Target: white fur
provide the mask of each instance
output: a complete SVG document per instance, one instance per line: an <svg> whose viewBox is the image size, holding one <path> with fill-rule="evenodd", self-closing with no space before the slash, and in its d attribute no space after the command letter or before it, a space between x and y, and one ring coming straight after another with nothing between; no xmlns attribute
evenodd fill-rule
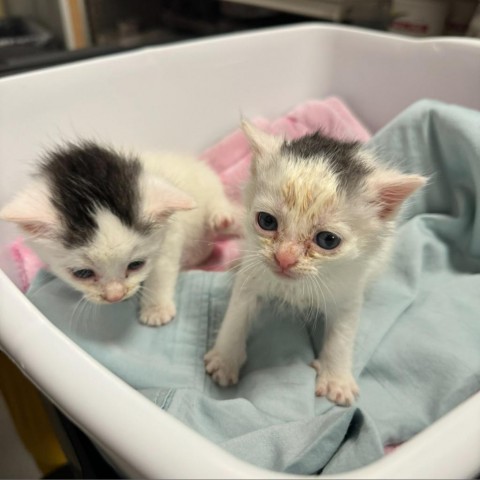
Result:
<svg viewBox="0 0 480 480"><path fill-rule="evenodd" d="M3 207L0 211L0 218L9 221L16 223L22 226L23 230L29 233L29 235L41 238L49 234L54 232L55 228L59 223L59 218L52 205L49 198L49 188L42 179L36 179L24 190L18 193L13 201Z"/></svg>
<svg viewBox="0 0 480 480"><path fill-rule="evenodd" d="M425 182L421 176L406 176L394 171L383 171L378 167L366 181L354 201L342 190L328 164L319 158L314 162L298 161L280 153L281 140L267 135L248 124L243 127L250 140L255 156L252 166L252 177L246 188L245 202L246 208L245 220L246 243L242 265L237 275L227 311L214 346L205 356L206 370L218 384L226 386L237 382L240 368L246 359L246 341L250 324L262 298L275 298L297 307L307 320L315 320L320 311L325 315L325 341L319 357L311 365L318 371L315 393L341 405L351 405L359 391L351 372L353 347L359 313L365 289L371 279L387 261L394 229L394 213L403 200ZM316 232L331 231L341 237L342 241L338 248L332 251L323 250L313 242ZM267 212L277 219L279 226L277 232L265 232L256 225L256 212ZM298 262L288 270L289 277L281 276L274 257L284 252L293 256ZM365 153L364 160L374 166L374 160Z"/></svg>
<svg viewBox="0 0 480 480"><path fill-rule="evenodd" d="M208 257L211 252L214 235L231 227L236 222L236 211L225 196L222 185L217 175L206 165L191 157L167 154L159 158L158 154L145 154L142 159L145 170L149 175L164 178L181 190L187 193L194 199L196 206L194 210L177 212L166 225L166 229L162 247L164 254L158 257L156 267L145 283L146 294L142 298L142 322L151 325L168 323L175 314L174 293L177 276L181 267L192 267Z"/></svg>
<svg viewBox="0 0 480 480"><path fill-rule="evenodd" d="M161 325L170 321L175 314L174 294L178 273L181 268L198 264L211 253L213 236L232 227L237 213L226 197L218 176L206 165L192 157L172 154L147 153L140 158L143 165L141 177L141 208L144 219L155 222L156 227L146 235L124 225L116 216L106 209L98 208L94 213L98 227L95 238L87 245L77 248L66 248L60 240L62 226L50 199L48 186L41 178L33 182L0 212L0 218L17 223L28 236L29 244L56 275L84 294L84 298L95 303L106 303L126 299L142 288L140 320L147 325ZM79 279L72 275L73 270L89 269L95 272L95 278ZM129 263L140 260L147 262L142 268L131 272L127 268Z"/></svg>

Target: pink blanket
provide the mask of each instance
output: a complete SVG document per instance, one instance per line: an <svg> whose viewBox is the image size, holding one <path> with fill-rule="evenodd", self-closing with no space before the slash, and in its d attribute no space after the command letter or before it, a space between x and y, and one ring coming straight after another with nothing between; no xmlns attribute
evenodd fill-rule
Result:
<svg viewBox="0 0 480 480"><path fill-rule="evenodd" d="M339 139L365 142L370 138L370 134L360 122L350 111L340 99L334 97L330 97L324 100L314 100L303 103L284 116L272 121L262 118L253 119L254 123L265 131L283 136L290 140L321 129L324 133ZM239 202L241 198L241 192L242 186L248 178L251 155L248 143L241 130L237 130L204 152L200 158L210 165L220 176L228 196L234 201ZM21 291L26 291L35 275L42 264L32 251L25 246L22 239L18 239L11 246L11 254L18 268ZM215 244L212 254L205 264L198 267L205 270L218 271L227 269L240 256L236 239L219 239Z"/></svg>

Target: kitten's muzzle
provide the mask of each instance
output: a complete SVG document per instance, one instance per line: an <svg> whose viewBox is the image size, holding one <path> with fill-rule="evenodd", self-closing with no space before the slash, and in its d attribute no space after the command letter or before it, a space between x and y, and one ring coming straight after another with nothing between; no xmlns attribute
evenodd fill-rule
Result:
<svg viewBox="0 0 480 480"><path fill-rule="evenodd" d="M301 253L299 246L293 242L287 241L281 243L273 254L273 259L275 263L269 261L272 271L277 275L284 278L290 278L288 279L296 278L296 274L291 269L297 265L299 261L299 257Z"/></svg>
<svg viewBox="0 0 480 480"><path fill-rule="evenodd" d="M284 244L275 252L274 257L276 263L282 272L287 272L291 268L297 264L299 259L297 250L292 245L288 244Z"/></svg>
<svg viewBox="0 0 480 480"><path fill-rule="evenodd" d="M291 268L298 264L298 258L293 259L293 258L289 259L289 258L285 259L284 257L278 257L277 254L274 256L276 264L272 268L275 274L284 278L296 278L295 273L291 271Z"/></svg>
<svg viewBox="0 0 480 480"><path fill-rule="evenodd" d="M102 297L104 300L110 303L115 303L120 301L124 299L126 295L127 291L124 285L119 282L111 282L105 285L104 290Z"/></svg>

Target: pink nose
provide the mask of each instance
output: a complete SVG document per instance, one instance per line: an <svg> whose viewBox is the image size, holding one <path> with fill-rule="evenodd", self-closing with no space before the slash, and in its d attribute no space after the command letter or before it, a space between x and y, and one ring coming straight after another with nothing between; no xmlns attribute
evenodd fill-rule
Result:
<svg viewBox="0 0 480 480"><path fill-rule="evenodd" d="M123 294L125 293L113 293L115 294L109 293L111 294L107 294L103 297L109 302L113 302L111 303L117 302L123 299L125 295Z"/></svg>
<svg viewBox="0 0 480 480"><path fill-rule="evenodd" d="M121 300L125 297L125 288L119 283L113 282L106 285L104 291L103 297L106 301L111 302L117 302Z"/></svg>
<svg viewBox="0 0 480 480"><path fill-rule="evenodd" d="M292 267L297 264L298 260L297 256L292 252L288 250L283 250L285 251L279 250L275 255L275 259L277 263L281 268L282 270L286 270Z"/></svg>

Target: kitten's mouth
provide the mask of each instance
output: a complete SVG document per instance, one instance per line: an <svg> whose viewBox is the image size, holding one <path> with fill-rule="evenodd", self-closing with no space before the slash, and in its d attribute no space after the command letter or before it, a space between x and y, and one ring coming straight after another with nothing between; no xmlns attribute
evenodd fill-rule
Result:
<svg viewBox="0 0 480 480"><path fill-rule="evenodd" d="M113 300L108 300L104 298L100 297L101 298L95 297L93 298L88 298L89 301L96 304L104 305L108 305L113 304L120 303L127 299L127 297L123 297L122 299L111 301Z"/></svg>
<svg viewBox="0 0 480 480"><path fill-rule="evenodd" d="M282 278L293 279L297 278L297 275L293 272L289 270L284 270L277 268L272 268L273 272L278 276Z"/></svg>
<svg viewBox="0 0 480 480"><path fill-rule="evenodd" d="M126 295L125 297L120 298L120 299L110 300L106 300L104 301L108 304L113 304L120 303L127 299Z"/></svg>

